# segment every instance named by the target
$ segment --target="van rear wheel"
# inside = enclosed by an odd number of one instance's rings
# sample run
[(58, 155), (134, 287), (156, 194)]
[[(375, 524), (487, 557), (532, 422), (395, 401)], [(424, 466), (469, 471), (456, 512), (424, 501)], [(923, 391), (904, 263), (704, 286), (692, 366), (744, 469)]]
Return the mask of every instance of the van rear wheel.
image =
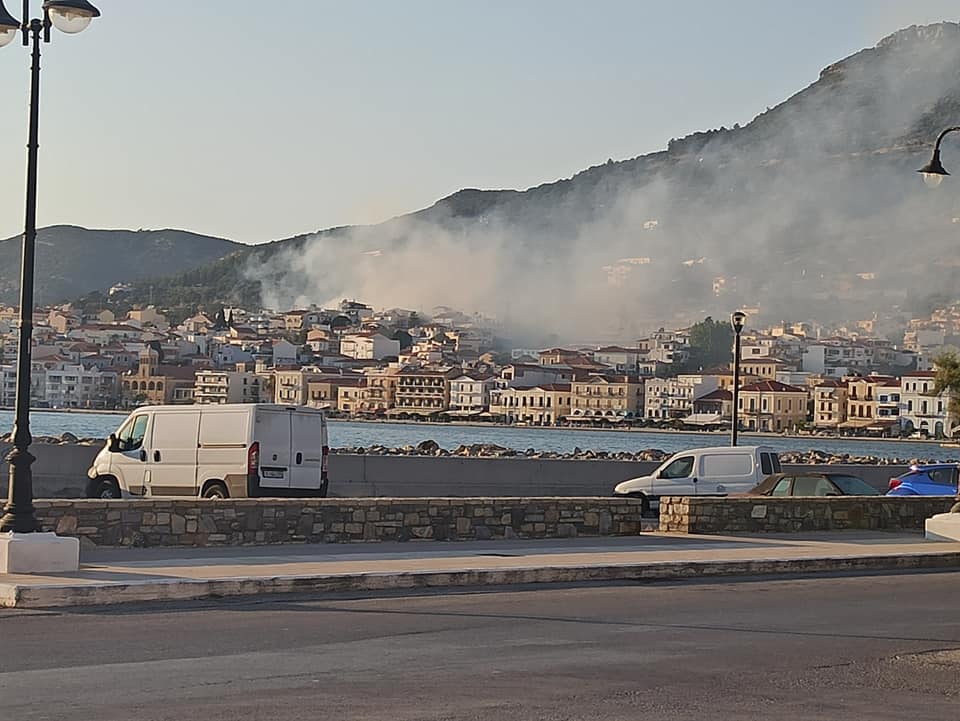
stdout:
[(209, 499), (220, 500), (230, 498), (226, 487), (223, 483), (216, 481), (208, 484), (205, 488), (202, 494), (202, 498)]

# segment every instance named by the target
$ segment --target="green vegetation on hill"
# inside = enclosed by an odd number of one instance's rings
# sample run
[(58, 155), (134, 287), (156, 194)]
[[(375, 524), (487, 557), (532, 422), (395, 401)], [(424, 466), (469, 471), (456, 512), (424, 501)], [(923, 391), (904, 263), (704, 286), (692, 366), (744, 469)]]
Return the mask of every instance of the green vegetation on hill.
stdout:
[[(38, 230), (36, 251), (35, 300), (38, 304), (66, 301), (95, 290), (106, 291), (116, 283), (134, 283), (143, 278), (202, 266), (231, 252), (241, 246), (233, 241), (177, 230), (137, 231), (121, 230), (90, 230), (74, 226), (53, 226)], [(16, 304), (19, 300), (20, 266), (22, 238), (18, 236), (0, 241), (0, 303)]]

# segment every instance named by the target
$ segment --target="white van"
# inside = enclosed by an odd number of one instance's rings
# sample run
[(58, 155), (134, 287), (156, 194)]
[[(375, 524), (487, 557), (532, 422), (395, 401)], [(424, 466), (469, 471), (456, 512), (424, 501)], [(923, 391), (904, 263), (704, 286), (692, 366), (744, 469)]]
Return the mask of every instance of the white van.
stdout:
[(185, 406), (147, 406), (134, 411), (108, 440), (88, 471), (87, 496), (95, 498), (186, 496), (213, 498), (272, 496), (326, 496), (328, 488), (327, 464), (329, 451), (326, 420), (322, 410), (269, 404), (225, 404)]
[(769, 475), (781, 472), (779, 456), (772, 448), (763, 446), (736, 446), (701, 448), (676, 453), (665, 461), (650, 475), (623, 481), (615, 487), (614, 494), (644, 499), (643, 511), (656, 507), (660, 496), (722, 495), (747, 492)]

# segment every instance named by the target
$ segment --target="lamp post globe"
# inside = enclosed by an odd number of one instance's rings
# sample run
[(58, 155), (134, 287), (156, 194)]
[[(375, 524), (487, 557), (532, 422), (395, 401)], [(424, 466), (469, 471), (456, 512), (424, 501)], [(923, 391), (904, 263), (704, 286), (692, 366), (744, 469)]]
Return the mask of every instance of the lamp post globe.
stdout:
[(3, 4), (2, 0), (0, 0), (0, 47), (6, 46), (15, 39), (18, 33), (21, 29), (21, 23), (14, 18), (6, 9)]
[(745, 322), (747, 316), (745, 312), (741, 311), (736, 311), (731, 314), (731, 325), (736, 334), (739, 335), (743, 330)]
[(45, 0), (43, 7), (54, 27), (67, 34), (75, 34), (81, 32), (88, 27), (92, 19), (100, 16), (100, 11), (86, 0)]

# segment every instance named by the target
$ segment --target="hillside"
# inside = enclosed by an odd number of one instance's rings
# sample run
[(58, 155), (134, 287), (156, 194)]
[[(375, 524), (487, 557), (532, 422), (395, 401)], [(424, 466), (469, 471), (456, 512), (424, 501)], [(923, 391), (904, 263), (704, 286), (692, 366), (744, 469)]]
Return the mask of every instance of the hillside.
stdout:
[[(877, 311), (888, 315), (909, 305), (912, 295), (957, 292), (955, 249), (960, 239), (960, 188), (947, 181), (936, 192), (925, 189), (913, 171), (925, 163), (937, 131), (960, 120), (960, 24), (944, 23), (901, 30), (872, 47), (826, 67), (812, 84), (742, 127), (720, 128), (669, 141), (664, 151), (596, 166), (569, 178), (521, 191), (466, 189), (422, 210), (370, 227), (337, 229), (242, 250), (210, 265), (150, 284), (159, 301), (170, 305), (227, 301), (283, 307), (353, 295), (378, 304), (428, 308), (440, 303), (493, 313), (528, 336), (553, 332), (568, 337), (616, 337), (672, 322), (680, 323), (740, 305), (755, 306), (766, 319), (803, 315), (822, 319), (852, 319)], [(960, 149), (952, 138), (944, 146), (944, 164), (960, 173)]]
[[(240, 246), (232, 241), (176, 230), (140, 231), (116, 230), (90, 230), (74, 226), (54, 226), (38, 230), (36, 251), (35, 300), (41, 304), (68, 300), (94, 290), (105, 291), (118, 282), (133, 282), (160, 272), (172, 274), (208, 263), (231, 252)], [(22, 236), (0, 241), (0, 303), (18, 304)]]

